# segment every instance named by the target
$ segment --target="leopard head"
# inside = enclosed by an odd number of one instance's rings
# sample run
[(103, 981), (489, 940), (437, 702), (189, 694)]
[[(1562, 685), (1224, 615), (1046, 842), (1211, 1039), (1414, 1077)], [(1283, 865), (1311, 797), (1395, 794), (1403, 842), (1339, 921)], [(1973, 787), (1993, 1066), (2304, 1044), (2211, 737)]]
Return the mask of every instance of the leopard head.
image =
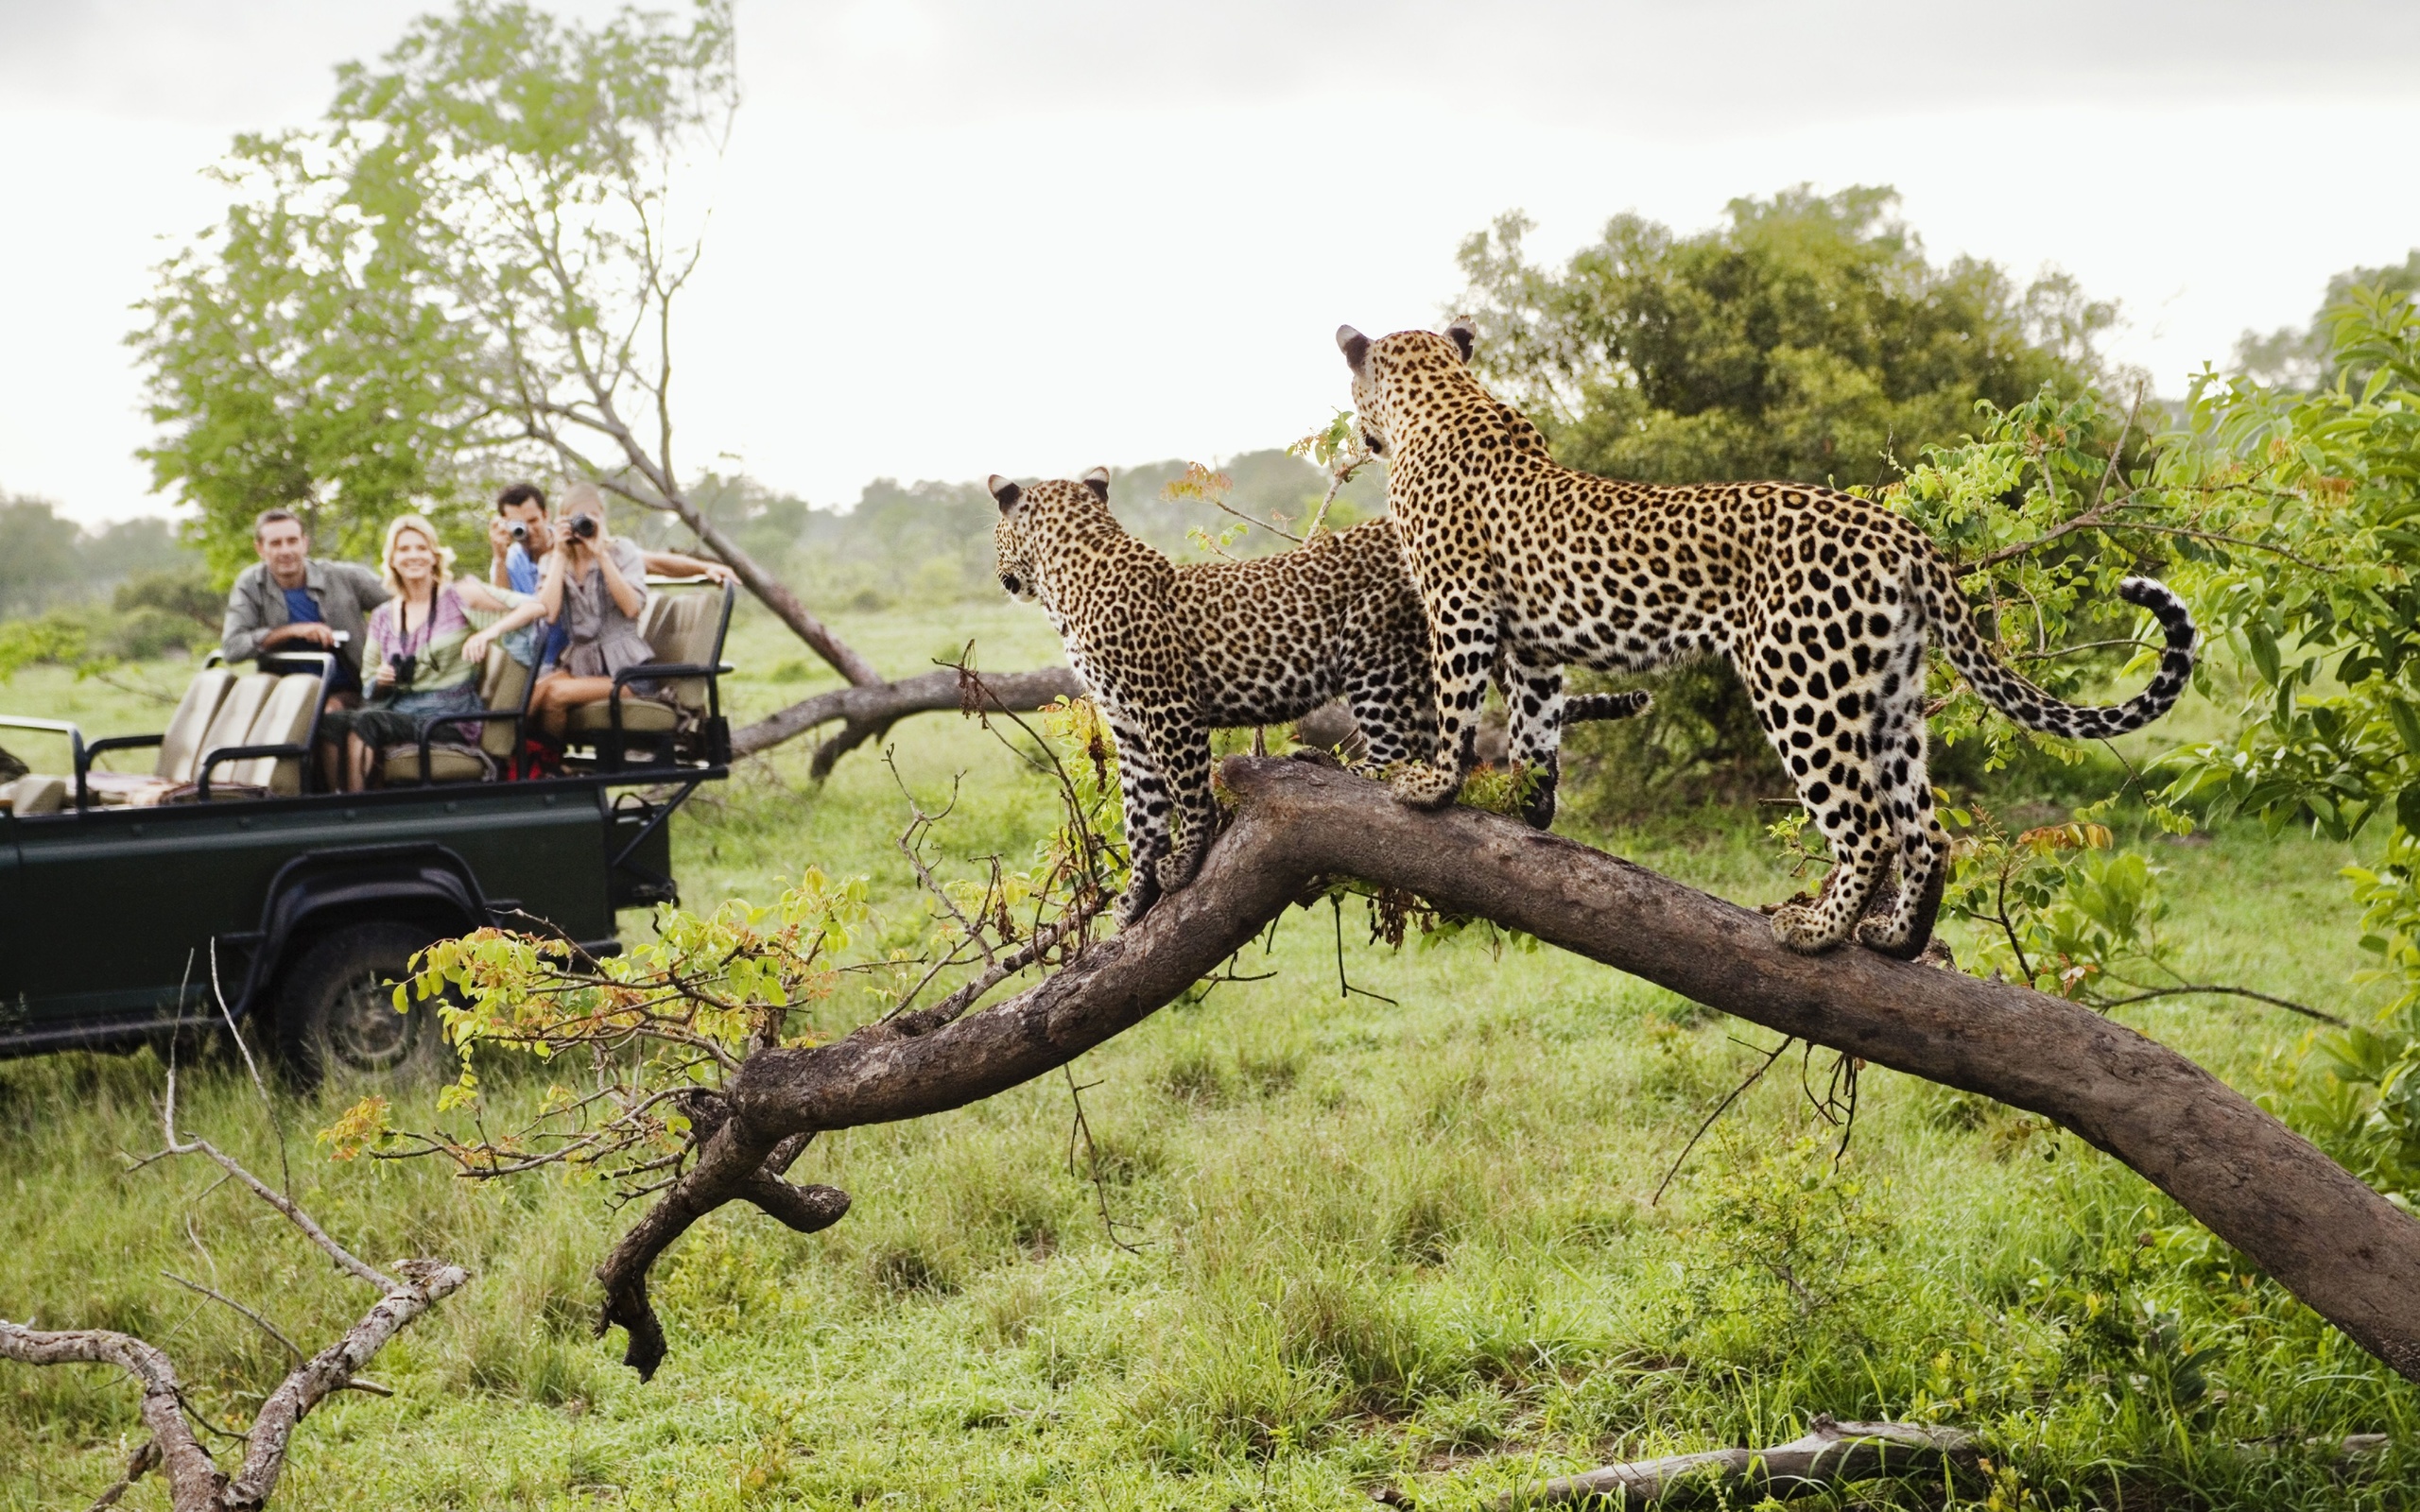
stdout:
[(1465, 368), (1475, 348), (1476, 327), (1468, 318), (1458, 318), (1443, 335), (1424, 331), (1405, 331), (1373, 340), (1348, 325), (1340, 327), (1336, 338), (1353, 374), (1352, 399), (1366, 448), (1374, 455), (1387, 458), (1401, 438), (1397, 434), (1410, 418), (1404, 411), (1408, 387), (1406, 380), (1421, 374)]
[(1038, 564), (1049, 558), (1045, 539), (1068, 528), (1079, 518), (1105, 508), (1109, 492), (1109, 471), (1104, 466), (1086, 472), (1080, 479), (1039, 482), (1028, 489), (995, 473), (986, 483), (1000, 510), (994, 530), (996, 571), (1001, 586), (1011, 595), (1031, 600), (1044, 591)]

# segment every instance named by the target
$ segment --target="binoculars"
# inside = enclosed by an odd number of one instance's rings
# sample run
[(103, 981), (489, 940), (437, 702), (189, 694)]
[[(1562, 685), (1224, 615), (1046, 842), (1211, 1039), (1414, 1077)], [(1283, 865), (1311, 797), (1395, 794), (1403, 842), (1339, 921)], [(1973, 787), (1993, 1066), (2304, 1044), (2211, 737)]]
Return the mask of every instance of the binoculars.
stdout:
[(599, 524), (596, 516), (583, 513), (572, 517), (567, 525), (568, 534), (577, 540), (593, 541), (598, 534)]

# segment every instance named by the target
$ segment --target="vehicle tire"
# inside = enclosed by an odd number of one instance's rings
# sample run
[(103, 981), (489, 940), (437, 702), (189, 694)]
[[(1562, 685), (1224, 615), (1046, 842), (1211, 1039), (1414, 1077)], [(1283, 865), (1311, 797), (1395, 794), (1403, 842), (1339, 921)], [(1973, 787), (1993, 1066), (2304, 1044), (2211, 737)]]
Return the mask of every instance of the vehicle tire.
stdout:
[(277, 1046), (288, 1075), (301, 1087), (313, 1088), (329, 1079), (360, 1079), (396, 1086), (433, 1075), (444, 1059), (442, 1026), (432, 1005), (415, 1003), (408, 1013), (395, 1010), (391, 985), (408, 974), (411, 956), (440, 936), (424, 926), (389, 919), (341, 926), (313, 943), (287, 971), (278, 996), (276, 1028)]

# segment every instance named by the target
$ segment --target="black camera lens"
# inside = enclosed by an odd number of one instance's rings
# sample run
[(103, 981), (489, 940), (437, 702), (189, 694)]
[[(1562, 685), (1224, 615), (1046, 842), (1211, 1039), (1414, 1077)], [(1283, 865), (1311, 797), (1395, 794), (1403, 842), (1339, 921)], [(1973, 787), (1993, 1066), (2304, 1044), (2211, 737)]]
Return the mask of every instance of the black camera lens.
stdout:
[(509, 527), (509, 535), (516, 541), (526, 542), (528, 537), (528, 527), (527, 524), (522, 522), (512, 522)]
[(573, 537), (583, 541), (594, 540), (598, 532), (598, 522), (594, 515), (580, 514), (573, 517), (569, 525), (569, 532)]

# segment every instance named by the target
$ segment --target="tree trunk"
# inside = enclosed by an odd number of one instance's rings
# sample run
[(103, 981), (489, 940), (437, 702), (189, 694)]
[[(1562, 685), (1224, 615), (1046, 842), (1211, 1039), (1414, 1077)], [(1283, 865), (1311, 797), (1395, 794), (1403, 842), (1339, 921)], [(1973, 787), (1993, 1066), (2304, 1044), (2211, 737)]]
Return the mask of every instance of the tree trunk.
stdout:
[(763, 1155), (792, 1135), (932, 1114), (985, 1098), (1057, 1068), (1170, 1002), (1326, 878), (1351, 878), (1409, 890), (1455, 914), (1489, 919), (1764, 1026), (2046, 1116), (2144, 1175), (2223, 1239), (2401, 1375), (2420, 1381), (2420, 1226), (2239, 1094), (2176, 1052), (2061, 999), (1847, 947), (1814, 958), (1782, 949), (1763, 917), (1573, 842), (1465, 807), (1426, 815), (1397, 804), (1380, 784), (1309, 762), (1232, 757), (1219, 773), (1239, 806), (1194, 885), (1163, 900), (1133, 928), (1092, 947), (1059, 973), (993, 1006), (915, 1036), (877, 1023), (827, 1046), (766, 1050), (748, 1059), (728, 1089), (733, 1114), (701, 1159), (599, 1269), (609, 1300), (600, 1324), (631, 1328), (631, 1364), (651, 1372), (662, 1337), (646, 1297), (647, 1266), (692, 1220), (763, 1180)]

